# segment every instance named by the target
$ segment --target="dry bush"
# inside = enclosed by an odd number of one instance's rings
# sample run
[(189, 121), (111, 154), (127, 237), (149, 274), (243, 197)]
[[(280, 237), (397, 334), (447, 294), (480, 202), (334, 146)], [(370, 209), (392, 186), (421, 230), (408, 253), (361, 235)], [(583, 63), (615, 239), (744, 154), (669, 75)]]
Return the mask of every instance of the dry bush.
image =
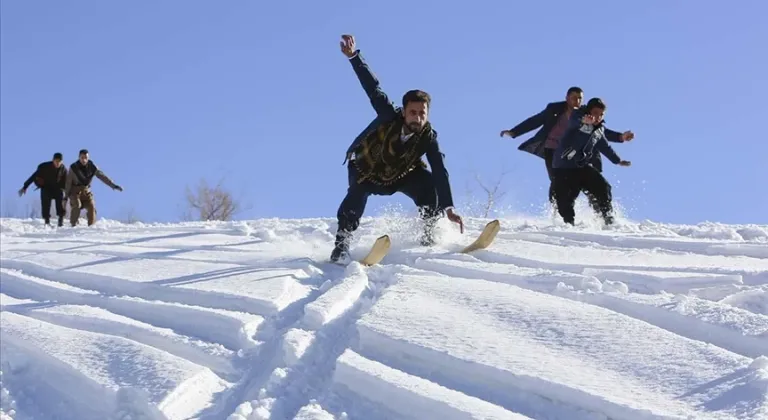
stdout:
[(186, 220), (215, 221), (231, 221), (233, 216), (242, 210), (239, 200), (235, 199), (232, 193), (223, 186), (223, 181), (219, 181), (215, 186), (211, 187), (205, 179), (202, 179), (194, 191), (186, 186), (186, 196), (187, 212), (184, 217)]
[(504, 179), (511, 171), (502, 169), (499, 175), (491, 182), (484, 181), (476, 171), (474, 174), (474, 184), (479, 187), (480, 192), (476, 192), (476, 188), (467, 186), (467, 195), (469, 198), (467, 206), (467, 215), (475, 217), (488, 218), (491, 213), (500, 202), (507, 192), (502, 187)]

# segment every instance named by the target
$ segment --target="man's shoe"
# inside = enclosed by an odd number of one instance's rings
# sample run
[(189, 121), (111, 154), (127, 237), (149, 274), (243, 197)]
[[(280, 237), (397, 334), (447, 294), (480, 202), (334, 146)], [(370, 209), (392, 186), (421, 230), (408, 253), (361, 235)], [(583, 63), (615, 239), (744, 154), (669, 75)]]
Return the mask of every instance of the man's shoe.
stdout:
[(335, 263), (341, 262), (349, 258), (349, 245), (351, 234), (347, 232), (340, 231), (336, 236), (335, 242), (335, 246), (331, 254), (330, 260)]

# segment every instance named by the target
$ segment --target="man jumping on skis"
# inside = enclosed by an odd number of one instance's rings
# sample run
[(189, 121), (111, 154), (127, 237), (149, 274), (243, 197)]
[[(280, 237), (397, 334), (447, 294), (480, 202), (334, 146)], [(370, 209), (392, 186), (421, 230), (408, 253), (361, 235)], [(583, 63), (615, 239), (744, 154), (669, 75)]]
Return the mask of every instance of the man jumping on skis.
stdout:
[[(420, 90), (411, 90), (405, 93), (402, 99), (402, 107), (396, 107), (381, 89), (378, 80), (363, 59), (352, 35), (342, 35), (341, 51), (349, 60), (377, 115), (364, 131), (360, 133), (347, 150), (346, 157), (349, 184), (346, 195), (337, 211), (338, 228), (331, 260), (336, 262), (349, 257), (349, 245), (353, 231), (357, 229), (370, 195), (391, 195), (397, 192), (402, 192), (414, 201), (425, 224), (425, 230), (421, 240), (422, 245), (427, 246), (434, 244), (433, 229), (443, 210), (452, 222), (458, 223), (463, 234), (463, 220), (454, 210), (449, 178), (437, 139), (437, 134), (428, 120), (431, 101), (430, 94)], [(425, 155), (432, 171), (426, 170), (426, 165), (420, 158)]]
[(598, 155), (605, 155), (612, 163), (626, 167), (632, 164), (628, 161), (622, 160), (607, 141), (607, 130), (603, 124), (606, 105), (600, 98), (591, 98), (585, 107), (581, 107), (573, 112), (569, 119), (567, 127), (554, 154), (552, 166), (554, 194), (558, 210), (565, 223), (573, 225), (575, 220), (574, 203), (581, 191), (590, 194), (594, 199), (594, 204), (607, 225), (614, 223), (611, 186), (594, 164)]
[[(532, 137), (519, 145), (518, 150), (527, 152), (544, 159), (550, 183), (549, 192), (549, 201), (555, 205), (554, 194), (552, 163), (555, 149), (558, 148), (560, 139), (568, 126), (572, 111), (582, 108), (583, 91), (580, 87), (574, 86), (567, 90), (565, 101), (554, 102), (548, 103), (543, 110), (523, 121), (511, 129), (501, 131), (500, 137), (508, 136), (514, 138), (541, 127), (539, 131)], [(634, 136), (631, 130), (621, 133), (605, 127), (605, 136), (608, 141), (619, 143), (632, 140)], [(598, 153), (593, 164), (598, 171), (602, 171), (602, 162)], [(590, 202), (595, 210), (599, 211), (597, 201), (590, 195)]]

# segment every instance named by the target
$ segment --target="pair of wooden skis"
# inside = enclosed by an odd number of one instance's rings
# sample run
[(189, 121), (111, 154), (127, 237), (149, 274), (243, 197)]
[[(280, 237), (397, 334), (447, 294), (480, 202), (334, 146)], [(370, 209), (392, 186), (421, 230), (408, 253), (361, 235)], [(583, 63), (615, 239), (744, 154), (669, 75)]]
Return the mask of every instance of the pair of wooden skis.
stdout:
[[(485, 249), (492, 243), (500, 229), (500, 224), (499, 220), (493, 220), (486, 225), (480, 235), (470, 244), (460, 251), (462, 253), (469, 253), (481, 249)], [(377, 264), (386, 256), (390, 249), (391, 245), (391, 241), (388, 235), (383, 235), (376, 240), (366, 256), (358, 261), (365, 266), (371, 266)]]

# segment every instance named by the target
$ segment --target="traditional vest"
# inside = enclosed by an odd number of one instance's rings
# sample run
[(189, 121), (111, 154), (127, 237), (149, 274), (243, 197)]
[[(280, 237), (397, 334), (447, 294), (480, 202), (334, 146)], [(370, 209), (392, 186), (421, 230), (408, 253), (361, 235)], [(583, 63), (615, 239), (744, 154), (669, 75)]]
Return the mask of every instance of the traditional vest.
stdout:
[(70, 170), (75, 176), (75, 181), (72, 185), (89, 187), (92, 180), (97, 170), (95, 163), (90, 159), (86, 165), (82, 165), (79, 160), (70, 165)]
[(352, 162), (359, 172), (358, 184), (366, 181), (385, 186), (390, 185), (401, 179), (418, 166), (427, 167), (421, 159), (425, 149), (422, 144), (430, 139), (431, 126), (428, 122), (421, 131), (413, 134), (405, 143), (400, 140), (400, 135), (403, 125), (403, 121), (400, 117), (390, 122), (385, 122), (369, 133), (361, 142), (355, 154), (355, 158)]

